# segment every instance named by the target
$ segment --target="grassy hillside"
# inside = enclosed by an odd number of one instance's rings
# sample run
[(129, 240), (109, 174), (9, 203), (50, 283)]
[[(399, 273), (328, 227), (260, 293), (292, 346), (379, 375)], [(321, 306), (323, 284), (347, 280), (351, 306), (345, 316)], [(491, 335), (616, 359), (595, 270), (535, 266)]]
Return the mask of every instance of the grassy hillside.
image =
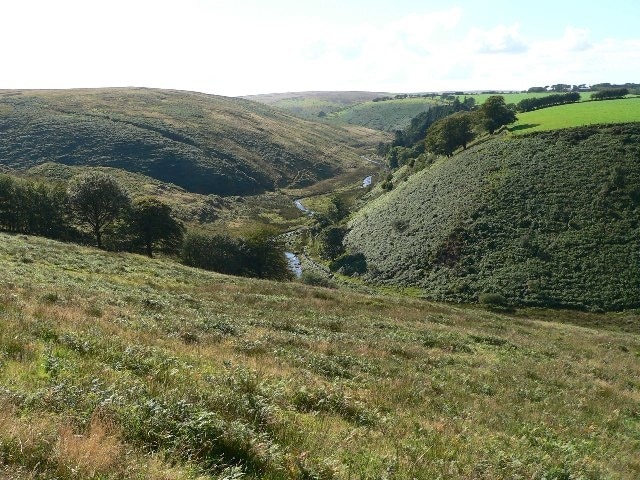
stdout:
[(0, 234), (0, 451), (0, 478), (125, 479), (249, 478), (254, 479), (440, 478), (444, 479), (581, 478), (636, 479), (640, 473), (638, 430), (640, 426), (640, 325), (633, 315), (530, 311), (516, 316), (387, 296), (374, 296), (222, 276), (134, 255), (117, 255), (35, 238)]
[(522, 136), (496, 138), (434, 165), (370, 204), (352, 221), (347, 243), (352, 250), (362, 252), (367, 259), (370, 278), (376, 281), (422, 287), (429, 298), (470, 301), (482, 294), (501, 294), (514, 304), (547, 305), (612, 309), (640, 307), (640, 131), (640, 123), (615, 126), (595, 126)]
[(640, 96), (622, 99), (601, 101), (591, 101), (559, 106), (518, 114), (518, 121), (509, 128), (514, 133), (519, 134), (537, 131), (542, 131), (596, 124), (607, 124), (627, 122), (640, 122)]
[(378, 130), (387, 131), (391, 132), (405, 128), (410, 122), (412, 118), (427, 110), (434, 104), (434, 100), (427, 98), (407, 98), (405, 99), (396, 99), (377, 102), (368, 102), (356, 105), (340, 111), (328, 117), (329, 122), (335, 124), (344, 124), (359, 125)]
[(320, 91), (316, 92), (307, 92), (277, 93), (247, 96), (243, 98), (274, 106), (288, 111), (302, 118), (317, 120), (321, 111), (327, 114), (341, 110), (347, 107), (370, 101), (376, 98), (389, 95), (388, 93), (353, 91)]
[(5, 167), (26, 168), (46, 162), (80, 165), (116, 167), (178, 185), (192, 192), (210, 194), (253, 194), (277, 187), (307, 185), (339, 174), (362, 162), (357, 153), (373, 146), (386, 137), (373, 131), (354, 127), (334, 127), (305, 121), (257, 102), (195, 93), (146, 89), (99, 89), (95, 90), (27, 91), (0, 91), (0, 160)]

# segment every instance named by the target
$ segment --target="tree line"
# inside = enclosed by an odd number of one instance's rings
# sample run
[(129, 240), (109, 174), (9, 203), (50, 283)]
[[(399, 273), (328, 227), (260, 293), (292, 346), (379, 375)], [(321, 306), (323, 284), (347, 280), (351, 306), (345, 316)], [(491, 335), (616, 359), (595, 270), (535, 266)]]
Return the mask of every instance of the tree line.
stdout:
[(568, 92), (570, 93), (558, 94), (551, 94), (536, 98), (526, 98), (521, 100), (517, 105), (517, 110), (520, 112), (527, 112), (543, 108), (560, 105), (578, 102), (581, 97), (579, 92)]
[(291, 278), (283, 248), (270, 232), (263, 230), (253, 233), (245, 239), (236, 239), (226, 236), (186, 231), (184, 225), (173, 217), (171, 207), (157, 198), (146, 196), (132, 199), (126, 190), (114, 177), (102, 172), (95, 171), (76, 176), (67, 185), (18, 177), (6, 174), (0, 175), (0, 229), (10, 232), (43, 236), (55, 239), (95, 245), (103, 249), (143, 253), (150, 257), (159, 251), (176, 256), (187, 265), (230, 274), (263, 278), (284, 279)]
[(472, 111), (458, 112), (439, 120), (430, 126), (426, 133), (425, 142), (426, 150), (439, 155), (451, 156), (455, 150), (461, 147), (466, 150), (468, 144), (480, 133), (492, 134), (501, 127), (516, 121), (515, 109), (513, 105), (506, 105), (504, 97), (500, 95), (491, 96), (478, 108)]
[(451, 103), (435, 106), (413, 118), (410, 124), (403, 130), (396, 131), (394, 141), (389, 144), (380, 144), (377, 152), (386, 158), (388, 165), (392, 170), (407, 164), (413, 168), (420, 168), (433, 161), (432, 155), (452, 155), (457, 148), (464, 148), (481, 133), (493, 134), (499, 128), (515, 121), (516, 105), (506, 105), (502, 95), (492, 95), (479, 108), (472, 97), (465, 97), (462, 101), (456, 96)]
[(612, 88), (610, 89), (603, 89), (596, 92), (591, 95), (592, 100), (601, 100), (621, 98), (629, 94), (629, 90), (626, 88)]

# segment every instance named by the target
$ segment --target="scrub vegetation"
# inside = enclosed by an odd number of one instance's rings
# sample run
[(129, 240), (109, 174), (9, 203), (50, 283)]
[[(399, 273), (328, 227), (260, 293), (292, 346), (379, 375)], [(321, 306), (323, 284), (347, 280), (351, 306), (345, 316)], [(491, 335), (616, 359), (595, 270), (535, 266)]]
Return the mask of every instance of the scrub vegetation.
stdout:
[(513, 137), (496, 137), (448, 159), (443, 158), (363, 208), (352, 222), (345, 242), (351, 252), (365, 254), (369, 280), (403, 286), (420, 286), (428, 297), (441, 300), (476, 301), (481, 294), (500, 294), (513, 304), (583, 308), (623, 309), (640, 307), (640, 164), (640, 128), (639, 123), (613, 126), (593, 126)]

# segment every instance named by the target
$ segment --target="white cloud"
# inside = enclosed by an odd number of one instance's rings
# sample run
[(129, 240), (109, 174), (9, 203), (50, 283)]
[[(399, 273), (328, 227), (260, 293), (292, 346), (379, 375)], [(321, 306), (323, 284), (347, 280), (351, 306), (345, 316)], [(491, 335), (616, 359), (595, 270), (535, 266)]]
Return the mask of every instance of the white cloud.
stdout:
[(562, 41), (564, 48), (570, 51), (584, 51), (590, 49), (592, 45), (589, 39), (590, 33), (588, 29), (583, 29), (571, 27), (567, 27)]
[(490, 30), (485, 31), (477, 29), (472, 29), (466, 40), (469, 48), (478, 53), (486, 53), (490, 54), (497, 53), (521, 53), (527, 51), (528, 47), (519, 32), (520, 28), (519, 24), (515, 24), (511, 26), (500, 25)]

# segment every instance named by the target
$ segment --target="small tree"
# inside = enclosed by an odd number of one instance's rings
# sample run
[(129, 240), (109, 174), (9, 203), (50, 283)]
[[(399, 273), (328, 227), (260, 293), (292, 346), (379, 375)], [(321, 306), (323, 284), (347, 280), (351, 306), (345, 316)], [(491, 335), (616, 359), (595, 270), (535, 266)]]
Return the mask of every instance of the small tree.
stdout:
[(480, 123), (485, 130), (492, 134), (501, 126), (510, 124), (516, 121), (516, 114), (505, 103), (504, 97), (499, 95), (490, 96), (481, 106), (478, 111), (479, 113)]
[(349, 215), (349, 209), (345, 201), (341, 197), (337, 196), (333, 196), (330, 201), (330, 204), (327, 211), (327, 216), (329, 220), (333, 223), (338, 223)]
[(268, 228), (262, 228), (254, 232), (242, 241), (242, 248), (246, 262), (245, 267), (248, 275), (260, 278), (279, 280), (293, 280), (293, 273), (290, 269), (283, 244), (274, 231)]
[(343, 240), (347, 232), (347, 227), (342, 226), (331, 225), (319, 233), (318, 238), (319, 253), (326, 259), (334, 259), (346, 252), (343, 244)]
[(460, 147), (466, 148), (469, 141), (473, 140), (475, 135), (473, 131), (474, 119), (474, 114), (469, 112), (462, 112), (446, 117), (434, 123), (428, 130), (425, 140), (425, 148), (433, 153), (451, 156), (456, 149)]
[(68, 187), (69, 203), (74, 212), (77, 219), (80, 223), (89, 226), (95, 238), (98, 248), (102, 248), (102, 235), (106, 226), (110, 225), (130, 203), (130, 199), (125, 189), (111, 176), (101, 172), (91, 172), (79, 175), (73, 178)]
[(154, 248), (159, 247), (168, 250), (174, 250), (179, 246), (183, 236), (183, 228), (181, 224), (171, 216), (171, 207), (156, 198), (150, 197), (143, 197), (135, 200), (129, 214), (129, 224), (132, 232), (138, 241), (144, 246), (146, 254), (152, 258)]

